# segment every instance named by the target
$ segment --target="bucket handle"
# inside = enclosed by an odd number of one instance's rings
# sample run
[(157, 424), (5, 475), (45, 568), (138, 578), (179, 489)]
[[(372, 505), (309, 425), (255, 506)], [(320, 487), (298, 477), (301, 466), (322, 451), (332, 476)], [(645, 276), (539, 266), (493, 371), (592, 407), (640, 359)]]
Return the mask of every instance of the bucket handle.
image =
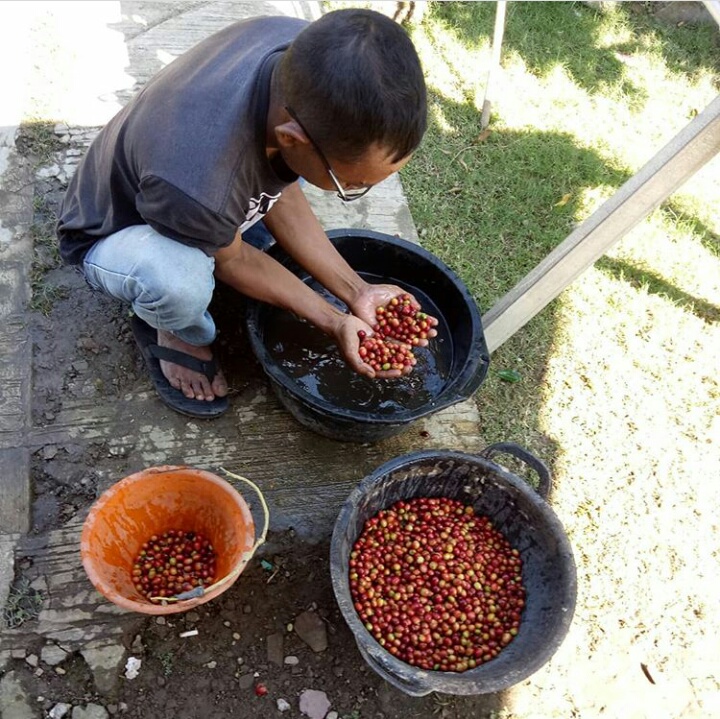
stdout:
[(233, 473), (221, 467), (224, 473), (236, 480), (244, 482), (252, 488), (258, 496), (263, 510), (264, 527), (261, 533), (251, 548), (243, 553), (234, 568), (226, 576), (207, 587), (200, 586), (172, 597), (154, 597), (150, 599), (157, 599), (162, 602), (178, 602), (201, 597), (212, 590), (235, 580), (242, 571), (258, 549), (266, 540), (269, 524), (269, 510), (263, 494), (257, 485), (247, 478)]
[(539, 484), (536, 491), (543, 499), (547, 500), (550, 494), (552, 487), (552, 478), (551, 473), (547, 465), (537, 457), (516, 443), (508, 442), (500, 442), (489, 445), (483, 450), (479, 454), (485, 458), (491, 460), (494, 455), (504, 453), (509, 454), (520, 460), (526, 464), (537, 473), (539, 480)]

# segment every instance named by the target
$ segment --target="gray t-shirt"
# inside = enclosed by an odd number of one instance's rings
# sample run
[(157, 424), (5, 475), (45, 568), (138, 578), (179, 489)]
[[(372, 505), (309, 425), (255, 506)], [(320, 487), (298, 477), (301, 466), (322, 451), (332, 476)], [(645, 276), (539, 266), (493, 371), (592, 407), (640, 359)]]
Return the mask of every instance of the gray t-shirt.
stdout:
[(238, 229), (244, 230), (266, 214), (286, 186), (298, 178), (282, 162), (270, 163), (266, 155), (266, 128), (271, 76), (274, 66), (294, 37), (307, 25), (307, 21), (284, 17), (261, 17), (235, 23), (195, 46), (158, 73), (140, 93), (103, 128), (88, 150), (70, 184), (60, 210), (57, 228), (62, 258), (70, 264), (80, 264), (90, 247), (98, 240), (131, 225), (148, 224), (165, 236), (212, 254), (231, 243)]

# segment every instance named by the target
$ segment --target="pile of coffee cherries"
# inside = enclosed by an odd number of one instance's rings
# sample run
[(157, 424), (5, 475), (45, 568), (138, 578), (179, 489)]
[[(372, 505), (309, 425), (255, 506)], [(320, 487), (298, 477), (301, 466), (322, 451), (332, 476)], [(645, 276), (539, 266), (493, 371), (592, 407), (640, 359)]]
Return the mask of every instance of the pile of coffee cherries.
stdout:
[(350, 555), (349, 580), (354, 606), (368, 631), (390, 653), (409, 664), (427, 670), (462, 672), (492, 660), (518, 633), (526, 595), (522, 580), (522, 561), (519, 553), (492, 524), (489, 518), (476, 515), (472, 507), (448, 498), (418, 498), (397, 502), (367, 521)]
[(198, 532), (171, 529), (161, 534), (151, 536), (148, 541), (143, 543), (132, 567), (132, 580), (137, 591), (153, 603), (160, 603), (164, 599), (193, 589), (199, 586), (208, 586), (213, 583), (216, 571), (216, 556), (211, 542)]
[(412, 346), (418, 346), (422, 340), (428, 339), (430, 331), (437, 325), (437, 321), (413, 306), (410, 295), (403, 294), (391, 299), (388, 305), (376, 307), (376, 323), (373, 327), (374, 336), (368, 338), (363, 330), (357, 333), (361, 341), (359, 352), (360, 357), (376, 371), (403, 370), (418, 363), (412, 352)]

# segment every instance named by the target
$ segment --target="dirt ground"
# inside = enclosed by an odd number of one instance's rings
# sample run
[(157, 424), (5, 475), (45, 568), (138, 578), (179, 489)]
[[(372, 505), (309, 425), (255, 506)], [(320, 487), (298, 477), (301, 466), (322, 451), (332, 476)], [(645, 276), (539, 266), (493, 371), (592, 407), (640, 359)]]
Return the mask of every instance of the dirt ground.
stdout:
[[(148, 617), (137, 630), (125, 637), (128, 654), (142, 661), (138, 676), (131, 680), (123, 678), (115, 696), (97, 695), (87, 664), (78, 655), (62, 664), (67, 673), (59, 676), (48, 670), (39, 678), (17, 661), (30, 697), (48, 697), (40, 705), (48, 712), (59, 700), (74, 705), (99, 704), (127, 719), (196, 719), (200, 717), (247, 719), (280, 715), (276, 702), (282, 698), (292, 707), (283, 715), (299, 718), (298, 698), (306, 688), (325, 692), (333, 710), (346, 719), (403, 719), (413, 717), (487, 717), (502, 706), (502, 697), (456, 698), (434, 695), (419, 699), (408, 697), (392, 688), (370, 670), (356, 650), (353, 638), (338, 609), (330, 585), (327, 544), (306, 545), (297, 543), (290, 533), (270, 538), (273, 550), (264, 560), (273, 566), (266, 569), (256, 560), (241, 576), (237, 583), (219, 598), (190, 612), (161, 618)], [(290, 628), (296, 617), (307, 610), (318, 614), (326, 625), (327, 649), (316, 653)], [(280, 665), (268, 657), (268, 637), (281, 634)], [(264, 683), (269, 693), (257, 697), (255, 687)], [(285, 657), (297, 657), (297, 665), (284, 664)], [(195, 629), (198, 635), (182, 638), (179, 634)]]

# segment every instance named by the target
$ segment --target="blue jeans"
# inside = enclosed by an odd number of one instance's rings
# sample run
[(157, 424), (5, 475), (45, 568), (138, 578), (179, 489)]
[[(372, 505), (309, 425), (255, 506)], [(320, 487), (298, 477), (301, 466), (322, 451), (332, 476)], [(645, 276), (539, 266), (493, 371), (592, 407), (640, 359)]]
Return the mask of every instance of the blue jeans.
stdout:
[[(216, 334), (215, 322), (208, 311), (214, 288), (214, 259), (203, 252), (161, 235), (148, 225), (136, 225), (124, 229), (97, 242), (86, 255), (83, 266), (84, 275), (90, 286), (131, 305), (135, 314), (154, 328), (167, 331), (191, 345), (206, 346), (214, 341)], [(243, 234), (243, 240), (263, 251), (273, 244), (274, 240), (262, 222), (258, 222)]]

